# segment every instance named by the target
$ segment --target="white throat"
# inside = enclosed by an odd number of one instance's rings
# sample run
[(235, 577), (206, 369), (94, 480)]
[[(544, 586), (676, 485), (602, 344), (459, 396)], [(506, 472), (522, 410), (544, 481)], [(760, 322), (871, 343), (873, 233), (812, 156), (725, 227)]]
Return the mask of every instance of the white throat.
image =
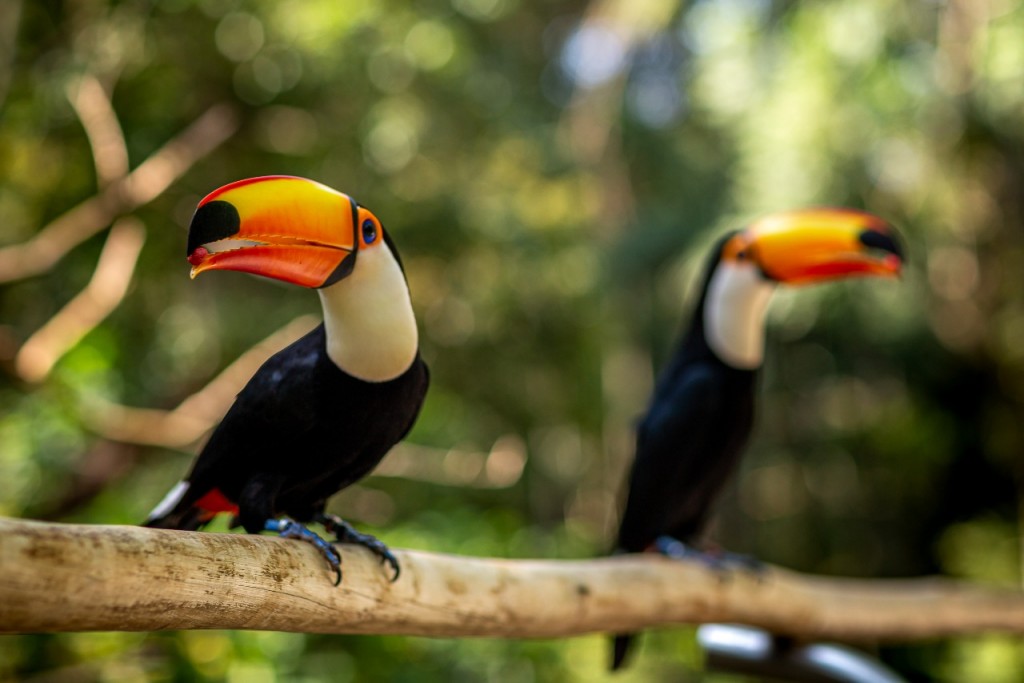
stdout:
[(704, 308), (704, 322), (706, 339), (712, 351), (725, 363), (739, 369), (756, 369), (762, 364), (764, 354), (765, 314), (775, 285), (763, 277), (756, 267), (748, 263), (736, 264), (722, 262), (716, 268), (709, 283)]
[(328, 357), (343, 371), (364, 381), (381, 382), (396, 378), (410, 367), (418, 351), (418, 332), (407, 285), (398, 262), (386, 243), (359, 251), (353, 273), (336, 284), (318, 290), (323, 308)]

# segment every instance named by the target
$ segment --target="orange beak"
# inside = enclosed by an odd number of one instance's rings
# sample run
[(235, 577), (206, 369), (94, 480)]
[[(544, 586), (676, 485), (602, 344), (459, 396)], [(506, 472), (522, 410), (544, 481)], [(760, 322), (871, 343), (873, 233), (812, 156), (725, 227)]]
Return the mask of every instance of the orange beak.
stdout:
[(777, 214), (757, 221), (734, 238), (735, 244), (728, 244), (726, 255), (737, 259), (749, 258), (758, 264), (767, 278), (789, 284), (805, 284), (854, 276), (898, 276), (904, 261), (904, 256), (895, 231), (887, 222), (871, 214), (855, 210), (822, 208)]
[(288, 176), (265, 176), (238, 181), (215, 190), (201, 201), (191, 221), (188, 239), (188, 260), (192, 264), (191, 277), (208, 270), (233, 270), (260, 275), (312, 288), (333, 284), (351, 273), (357, 253), (358, 205), (350, 197), (311, 180)]

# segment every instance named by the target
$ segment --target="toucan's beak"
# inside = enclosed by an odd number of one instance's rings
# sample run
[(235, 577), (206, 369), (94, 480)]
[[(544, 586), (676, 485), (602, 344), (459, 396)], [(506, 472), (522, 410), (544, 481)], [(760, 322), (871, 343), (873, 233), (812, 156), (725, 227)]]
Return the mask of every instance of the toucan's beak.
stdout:
[(308, 287), (329, 286), (351, 273), (356, 258), (357, 240), (357, 204), (348, 196), (311, 180), (287, 176), (267, 176), (238, 181), (219, 188), (201, 201), (191, 221), (187, 246), (192, 278), (205, 270), (225, 269), (256, 274)]
[(737, 236), (740, 241), (740, 259), (745, 254), (756, 262), (767, 278), (790, 284), (803, 284), (853, 276), (897, 276), (905, 259), (897, 233), (887, 222), (871, 214), (849, 209), (813, 209), (775, 215), (759, 220)]

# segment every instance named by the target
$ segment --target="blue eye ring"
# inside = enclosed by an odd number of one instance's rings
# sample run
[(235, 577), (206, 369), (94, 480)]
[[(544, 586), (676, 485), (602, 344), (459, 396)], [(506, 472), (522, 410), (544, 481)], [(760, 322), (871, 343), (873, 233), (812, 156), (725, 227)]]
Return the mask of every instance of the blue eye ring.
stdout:
[(378, 234), (377, 227), (373, 220), (368, 218), (364, 220), (361, 227), (362, 231), (363, 240), (365, 244), (371, 244), (376, 241)]

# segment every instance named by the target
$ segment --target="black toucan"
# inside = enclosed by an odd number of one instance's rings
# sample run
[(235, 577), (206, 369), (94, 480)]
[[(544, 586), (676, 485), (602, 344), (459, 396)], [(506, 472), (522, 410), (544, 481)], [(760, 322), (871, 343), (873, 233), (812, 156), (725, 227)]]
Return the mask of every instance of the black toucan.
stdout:
[(375, 215), (350, 197), (311, 180), (286, 176), (270, 176), (237, 181), (214, 191), (201, 201), (190, 224), (187, 249), (192, 278), (203, 271), (221, 269), (253, 273), (318, 290), (325, 322), (266, 361), (246, 385), (197, 458), (189, 475), (169, 492), (151, 513), (145, 526), (195, 530), (225, 511), (249, 533), (272, 531), (311, 542), (322, 552), (341, 581), (340, 556), (335, 548), (304, 525), (313, 521), (321, 524), (341, 542), (355, 542), (371, 549), (399, 575), (399, 564), (383, 543), (324, 511), (328, 497), (369, 474), (391, 447), (408, 433), (418, 415), (429, 384), (428, 370), (419, 353), (417, 326), (402, 265), (394, 245)]
[[(755, 386), (764, 351), (764, 316), (776, 284), (806, 284), (854, 276), (896, 276), (904, 258), (893, 228), (881, 219), (863, 212), (843, 209), (816, 209), (773, 215), (718, 240), (710, 255), (699, 300), (687, 331), (670, 362), (660, 374), (648, 408), (638, 424), (635, 458), (617, 540), (617, 552), (657, 551), (673, 557), (697, 557), (718, 565), (729, 556), (709, 555), (690, 545), (699, 542), (719, 493), (737, 465), (751, 433), (755, 410)], [(622, 666), (632, 635), (615, 636), (612, 669)]]

